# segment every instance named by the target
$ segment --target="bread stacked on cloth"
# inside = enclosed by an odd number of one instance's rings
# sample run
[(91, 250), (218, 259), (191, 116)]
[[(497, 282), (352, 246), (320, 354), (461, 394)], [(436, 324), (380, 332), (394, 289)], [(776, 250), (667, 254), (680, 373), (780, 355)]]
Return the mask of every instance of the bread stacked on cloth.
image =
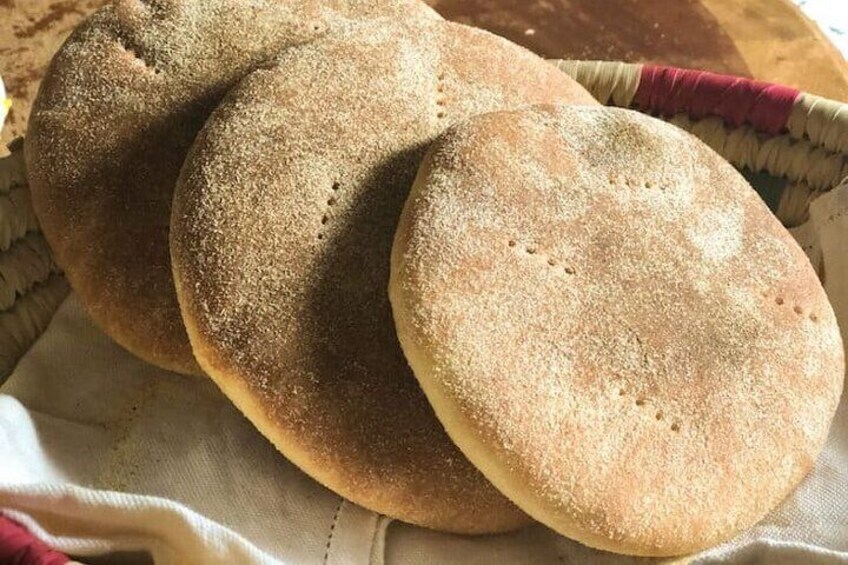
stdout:
[(713, 545), (763, 517), (803, 478), (822, 447), (842, 389), (843, 358), (840, 336), (831, 307), (806, 256), (737, 171), (694, 137), (668, 124), (634, 112), (617, 109), (543, 106), (482, 116), (446, 132), (426, 156), (400, 222), (394, 246), (390, 291), (400, 340), (421, 385), (453, 440), (496, 486), (532, 516), (568, 536), (600, 549), (643, 555), (679, 554)]
[(362, 506), (414, 524), (456, 533), (493, 533), (521, 527), (533, 518), (592, 547), (641, 555), (677, 555), (715, 544), (757, 521), (802, 479), (822, 445), (842, 387), (842, 347), (833, 312), (805, 256), (736, 171), (690, 135), (629, 111), (602, 109), (578, 84), (527, 51), (486, 32), (444, 21), (417, 0), (278, 1), (127, 0), (105, 7), (75, 32), (53, 61), (34, 108), (26, 151), (36, 211), (53, 250), (92, 316), (116, 341), (153, 364), (186, 373), (206, 373), (282, 454), (324, 485)]

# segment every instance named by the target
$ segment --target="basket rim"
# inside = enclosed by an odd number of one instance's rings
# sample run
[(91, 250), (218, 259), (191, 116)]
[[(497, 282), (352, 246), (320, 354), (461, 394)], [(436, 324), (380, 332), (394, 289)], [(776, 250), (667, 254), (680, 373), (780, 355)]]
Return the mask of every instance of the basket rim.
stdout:
[(799, 139), (803, 137), (831, 151), (842, 153), (848, 152), (848, 103), (843, 102), (808, 93), (796, 88), (776, 83), (704, 70), (652, 64), (594, 60), (550, 59), (555, 66), (579, 82), (597, 97), (601, 103), (632, 108), (669, 118), (680, 113), (687, 113), (691, 119), (699, 120), (708, 117), (721, 117), (728, 127), (734, 128), (748, 125), (760, 133), (768, 135), (790, 134)]

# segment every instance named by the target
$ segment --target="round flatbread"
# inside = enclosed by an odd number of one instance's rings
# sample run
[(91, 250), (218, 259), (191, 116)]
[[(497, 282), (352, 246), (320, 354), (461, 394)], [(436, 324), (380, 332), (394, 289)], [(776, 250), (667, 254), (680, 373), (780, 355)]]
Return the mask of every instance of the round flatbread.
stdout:
[(224, 392), (287, 457), (319, 481), (358, 504), (402, 520), (442, 530), (475, 533), (507, 530), (526, 523), (527, 517), (500, 495), (450, 442), (411, 373), (396, 340), (387, 293), (391, 244), (398, 216), (428, 142), (452, 123), (477, 113), (545, 100), (594, 102), (575, 82), (531, 53), (491, 34), (456, 24), (434, 21), (406, 27), (387, 21), (364, 25), (285, 52), (275, 67), (255, 72), (234, 89), (211, 117), (187, 158), (175, 195), (171, 239), (174, 273), (182, 312), (197, 360)]
[(55, 56), (43, 82), (29, 122), (26, 154), (33, 204), (46, 237), (73, 286), (96, 323), (128, 350), (155, 365), (183, 373), (199, 373), (180, 316), (172, 281), (168, 245), (168, 229), (173, 188), (187, 150), (213, 108), (232, 84), (283, 48), (332, 32), (341, 16), (371, 17), (382, 14), (409, 20), (438, 19), (434, 11), (415, 0), (120, 0), (103, 8), (81, 25)]
[(528, 514), (567, 536), (599, 549), (638, 555), (677, 555), (710, 546), (755, 523), (786, 496), (808, 471), (824, 441), (842, 389), (844, 365), (841, 342), (833, 312), (807, 258), (740, 175), (701, 141), (667, 124), (627, 110), (546, 106), (478, 117), (449, 131), (434, 144), (424, 161), (401, 218), (393, 250), (390, 294), (400, 342), (417, 378), (449, 435), (486, 477)]

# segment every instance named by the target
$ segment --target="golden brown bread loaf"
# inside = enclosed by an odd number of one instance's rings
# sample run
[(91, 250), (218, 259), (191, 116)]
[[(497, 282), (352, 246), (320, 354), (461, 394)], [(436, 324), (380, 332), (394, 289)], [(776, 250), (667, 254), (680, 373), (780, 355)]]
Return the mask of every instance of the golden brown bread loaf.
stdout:
[(685, 554), (717, 543), (758, 521), (793, 489), (810, 468), (824, 441), (842, 389), (844, 365), (841, 341), (833, 311), (804, 253), (736, 170), (696, 138), (663, 122), (626, 110), (545, 106), (478, 117), (449, 131), (435, 143), (425, 159), (402, 215), (393, 249), (390, 294), (400, 342), (434, 410), (456, 444), (499, 489), (533, 517), (569, 537), (596, 548), (638, 555)]
[(522, 48), (480, 30), (434, 20), (407, 27), (377, 20), (284, 52), (275, 66), (255, 72), (232, 90), (207, 123), (188, 156), (175, 194), (170, 241), (180, 306), (198, 362), (228, 396), (283, 454), (319, 481), (358, 504), (408, 522), (447, 531), (477, 533), (507, 530), (526, 523), (528, 518), (498, 493), (450, 442), (411, 373), (397, 343), (387, 296), (390, 248), (397, 219), (427, 144), (449, 125), (477, 113), (545, 101), (594, 103), (590, 95), (565, 75)]
[(172, 279), (168, 247), (168, 228), (173, 187), (188, 148), (213, 108), (231, 85), (281, 49), (332, 32), (340, 16), (363, 17), (381, 15), (413, 20), (439, 18), (429, 7), (415, 0), (119, 0), (97, 12), (76, 30), (52, 61), (35, 103), (29, 125), (26, 153), (34, 206), (46, 236), (74, 288), (96, 322), (120, 344), (152, 364), (183, 373), (199, 373), (180, 319)]

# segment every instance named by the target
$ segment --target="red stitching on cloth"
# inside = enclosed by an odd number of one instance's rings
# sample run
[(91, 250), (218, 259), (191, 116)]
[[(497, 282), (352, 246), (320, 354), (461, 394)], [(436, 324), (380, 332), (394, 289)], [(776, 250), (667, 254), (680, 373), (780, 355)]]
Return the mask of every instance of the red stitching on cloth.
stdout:
[(0, 515), (0, 563), (14, 565), (64, 565), (70, 561), (68, 557), (52, 549), (35, 537), (21, 525), (14, 521)]
[(685, 111), (692, 119), (701, 119), (708, 116), (720, 116), (729, 126), (738, 127), (746, 123), (759, 132), (775, 135), (784, 131), (795, 101), (802, 92), (793, 88), (742, 78), (701, 71), (651, 65), (644, 65), (641, 72), (640, 83), (634, 98), (634, 104), (638, 109), (668, 117)]

